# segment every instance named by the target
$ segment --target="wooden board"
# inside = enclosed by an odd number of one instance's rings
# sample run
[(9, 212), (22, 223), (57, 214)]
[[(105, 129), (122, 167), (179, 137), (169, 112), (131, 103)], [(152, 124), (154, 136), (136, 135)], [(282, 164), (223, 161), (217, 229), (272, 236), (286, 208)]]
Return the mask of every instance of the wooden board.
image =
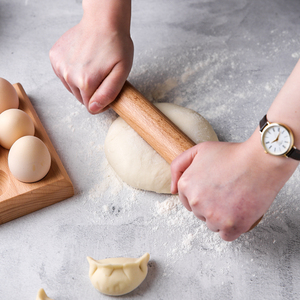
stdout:
[(0, 146), (0, 224), (4, 223), (30, 213), (68, 198), (74, 195), (74, 191), (72, 183), (65, 169), (40, 120), (21, 84), (18, 83), (13, 85), (18, 94), (20, 102), (19, 108), (27, 113), (33, 121), (35, 126), (35, 135), (43, 141), (48, 148), (51, 155), (51, 167), (49, 173), (40, 181), (33, 183), (23, 183), (14, 178), (10, 171), (9, 171), (7, 159), (9, 151)]

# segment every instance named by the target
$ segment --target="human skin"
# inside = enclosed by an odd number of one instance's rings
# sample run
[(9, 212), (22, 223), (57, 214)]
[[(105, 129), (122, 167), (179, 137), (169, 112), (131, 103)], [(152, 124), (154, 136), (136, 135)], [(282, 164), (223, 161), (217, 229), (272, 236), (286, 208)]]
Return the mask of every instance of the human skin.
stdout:
[[(232, 241), (248, 230), (268, 209), (273, 202), (277, 194), (299, 165), (297, 161), (283, 157), (276, 157), (265, 154), (260, 142), (260, 135), (258, 127), (251, 137), (242, 143), (208, 142), (202, 143), (188, 150), (174, 160), (171, 165), (172, 177), (172, 193), (178, 193), (183, 205), (200, 219), (206, 222), (210, 229), (219, 233), (222, 238), (227, 241)], [(81, 21), (62, 36), (55, 44), (50, 51), (50, 59), (54, 71), (68, 90), (94, 114), (104, 111), (119, 93), (131, 69), (133, 57), (133, 45), (130, 34), (131, 0), (82, 0), (84, 13)], [(287, 124), (294, 132), (296, 148), (300, 148), (300, 62), (295, 68), (268, 111), (268, 121)]]
[[(214, 142), (205, 142), (195, 146), (181, 154), (171, 163), (172, 179), (171, 193), (178, 193), (183, 205), (200, 219), (206, 222), (209, 229), (219, 233), (221, 238), (227, 241), (233, 241), (248, 230), (270, 207), (278, 193), (296, 169), (299, 163), (295, 160), (290, 158), (273, 156), (265, 153), (261, 144), (259, 128), (257, 128), (250, 138), (244, 142), (240, 143)], [(285, 124), (294, 132), (295, 146), (300, 149), (300, 62), (299, 60), (293, 71), (272, 104), (267, 113), (268, 121)]]
[(116, 98), (125, 82), (131, 70), (133, 58), (133, 43), (130, 36), (131, 0), (82, 0), (83, 12), (83, 16), (80, 22), (61, 36), (51, 49), (49, 55), (52, 66), (55, 73), (60, 79), (64, 85), (80, 102), (84, 104), (90, 113), (94, 114), (99, 113), (107, 109), (109, 104)]

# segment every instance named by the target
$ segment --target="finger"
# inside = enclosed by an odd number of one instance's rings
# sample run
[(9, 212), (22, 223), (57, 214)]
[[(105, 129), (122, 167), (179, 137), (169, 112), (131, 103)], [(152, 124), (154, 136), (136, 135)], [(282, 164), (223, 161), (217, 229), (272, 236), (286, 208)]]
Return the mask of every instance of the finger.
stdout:
[(106, 111), (111, 107), (107, 106), (105, 108), (98, 112), (101, 113)]
[(196, 146), (193, 147), (187, 150), (174, 159), (172, 163), (171, 164), (171, 190), (172, 194), (176, 194), (178, 191), (178, 182), (182, 175), (185, 171), (191, 164), (195, 157), (197, 153), (197, 150)]
[(220, 230), (218, 224), (213, 223), (208, 220), (206, 220), (207, 227), (212, 231), (215, 232), (220, 232)]
[(103, 81), (96, 91), (94, 93), (90, 99), (89, 102), (88, 108), (91, 113), (95, 114), (100, 112), (116, 98), (120, 92), (126, 80), (129, 73), (125, 72), (121, 64), (117, 64), (109, 74)]
[(78, 88), (73, 85), (67, 83), (63, 77), (59, 77), (61, 81), (67, 90), (75, 96), (75, 98), (83, 104), (84, 104), (81, 94)]
[(190, 206), (187, 198), (183, 193), (179, 191), (178, 195), (180, 199), (180, 200), (184, 206), (187, 210), (192, 211), (191, 207)]
[(63, 84), (65, 82), (68, 87), (71, 92), (76, 98), (79, 101), (84, 104), (83, 97), (82, 99), (81, 93), (78, 87), (78, 86), (74, 80), (71, 74), (66, 71), (65, 71), (61, 80), (62, 80)]
[(53, 70), (55, 74), (61, 81), (67, 90), (71, 93), (72, 93), (72, 92), (69, 86), (62, 75), (61, 74), (61, 73), (54, 68), (52, 64), (52, 66)]
[(222, 224), (220, 224), (220, 230), (219, 234), (222, 239), (226, 241), (232, 241), (236, 239), (247, 230), (245, 228), (245, 224), (243, 225), (241, 225), (235, 222), (234, 219), (235, 218), (228, 218), (227, 220), (222, 222)]
[(81, 102), (84, 106), (84, 102), (81, 95), (79, 88), (77, 88), (77, 87), (73, 85), (69, 85), (70, 88), (72, 93), (79, 102)]
[(62, 76), (60, 79), (63, 84), (68, 91), (73, 94), (71, 89)]
[(196, 206), (192, 204), (196, 202), (198, 203), (201, 201), (189, 201), (189, 205), (190, 205), (192, 211), (197, 218), (205, 222), (207, 221), (207, 218), (201, 213), (201, 209), (199, 204)]
[(54, 71), (57, 76), (61, 81), (67, 90), (75, 96), (77, 100), (78, 100), (83, 104), (84, 104), (79, 88), (77, 88), (75, 84), (74, 85), (70, 79), (70, 75), (69, 77), (65, 72), (65, 75), (63, 76), (59, 73), (54, 70)]
[(226, 241), (230, 242), (235, 240), (235, 239), (239, 238), (242, 233), (228, 233), (224, 231), (220, 230), (219, 233), (220, 237), (225, 241)]
[(55, 64), (55, 61), (53, 57), (52, 59), (52, 56), (55, 57), (51, 54), (53, 53), (52, 50), (54, 48), (52, 48), (49, 53), (50, 61), (52, 68), (55, 74), (61, 81), (67, 90), (71, 93), (72, 93), (72, 91), (69, 85), (66, 81), (63, 75), (66, 73), (61, 71), (62, 69), (60, 65)]

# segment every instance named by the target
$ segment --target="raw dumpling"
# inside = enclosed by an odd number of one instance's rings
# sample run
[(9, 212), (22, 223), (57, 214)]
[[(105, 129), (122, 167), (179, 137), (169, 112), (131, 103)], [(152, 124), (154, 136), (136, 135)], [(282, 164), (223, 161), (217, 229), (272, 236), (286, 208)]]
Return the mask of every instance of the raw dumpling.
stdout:
[(46, 294), (43, 288), (41, 288), (38, 292), (38, 296), (37, 294), (36, 300), (54, 300), (50, 298), (46, 295)]
[(130, 292), (136, 288), (142, 283), (146, 276), (148, 271), (147, 265), (150, 257), (149, 253), (145, 253), (142, 257), (136, 259), (134, 258), (111, 258), (100, 260), (95, 260), (90, 257), (87, 258), (90, 265), (89, 274), (90, 279), (94, 287), (102, 293), (108, 295), (117, 296), (126, 294)]

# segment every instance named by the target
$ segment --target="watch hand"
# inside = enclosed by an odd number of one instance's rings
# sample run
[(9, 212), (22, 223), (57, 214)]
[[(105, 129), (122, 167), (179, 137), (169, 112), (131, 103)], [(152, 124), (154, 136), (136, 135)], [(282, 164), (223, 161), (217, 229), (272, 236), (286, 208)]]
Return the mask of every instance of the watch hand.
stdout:
[(272, 143), (277, 142), (279, 140), (280, 132), (279, 133), (277, 137)]

